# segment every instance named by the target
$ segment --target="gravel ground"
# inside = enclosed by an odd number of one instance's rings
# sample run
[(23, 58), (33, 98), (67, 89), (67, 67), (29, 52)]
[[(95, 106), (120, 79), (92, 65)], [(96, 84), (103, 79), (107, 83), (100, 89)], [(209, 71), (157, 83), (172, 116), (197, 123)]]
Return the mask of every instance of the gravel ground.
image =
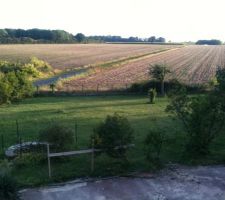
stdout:
[(134, 177), (123, 177), (92, 181), (84, 181), (76, 180), (76, 181), (55, 186), (51, 186), (43, 188), (32, 189), (28, 189), (21, 191), (22, 200), (225, 200), (225, 166), (188, 167), (172, 166), (162, 171), (158, 174), (153, 176), (150, 174), (140, 174)]

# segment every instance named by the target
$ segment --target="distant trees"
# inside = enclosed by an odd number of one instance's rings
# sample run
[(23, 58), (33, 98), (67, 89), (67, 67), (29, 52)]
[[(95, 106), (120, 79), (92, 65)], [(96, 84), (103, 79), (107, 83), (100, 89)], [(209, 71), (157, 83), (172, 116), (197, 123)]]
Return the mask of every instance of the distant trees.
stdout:
[(170, 70), (169, 70), (167, 65), (165, 64), (153, 64), (155, 65), (151, 65), (149, 71), (149, 75), (153, 78), (160, 82), (161, 86), (161, 95), (163, 96), (165, 95), (164, 82), (165, 78), (168, 73), (170, 73)]
[(74, 42), (73, 35), (65, 31), (61, 30), (54, 30), (34, 29), (24, 30), (22, 29), (0, 29), (0, 43), (69, 43)]
[(84, 34), (80, 33), (79, 33), (74, 36), (74, 37), (78, 43), (81, 43), (85, 42), (86, 38)]
[(154, 36), (150, 36), (152, 37), (149, 37), (147, 41), (153, 43), (165, 43), (166, 41), (166, 39), (162, 37), (157, 38)]
[(133, 43), (138, 42), (143, 42), (160, 43), (164, 43), (166, 42), (165, 38), (159, 37), (160, 38), (155, 38), (157, 37), (153, 36), (149, 38), (142, 38), (134, 37), (124, 38), (120, 36), (89, 36), (88, 39), (89, 40), (103, 42), (131, 42), (129, 43), (135, 42)]
[(73, 35), (63, 30), (58, 30), (34, 29), (30, 29), (26, 30), (22, 29), (9, 29), (5, 28), (7, 29), (0, 29), (0, 44), (3, 43), (3, 44), (12, 43), (78, 43), (99, 42), (143, 42), (160, 43), (164, 43), (166, 42), (165, 38), (161, 37), (157, 38), (153, 36), (149, 38), (142, 38), (134, 37), (132, 36), (128, 38), (124, 38), (120, 36), (90, 36), (86, 37), (83, 33), (78, 33), (75, 35)]
[(199, 40), (195, 43), (198, 45), (222, 45), (222, 42), (219, 40), (213, 39), (211, 40)]

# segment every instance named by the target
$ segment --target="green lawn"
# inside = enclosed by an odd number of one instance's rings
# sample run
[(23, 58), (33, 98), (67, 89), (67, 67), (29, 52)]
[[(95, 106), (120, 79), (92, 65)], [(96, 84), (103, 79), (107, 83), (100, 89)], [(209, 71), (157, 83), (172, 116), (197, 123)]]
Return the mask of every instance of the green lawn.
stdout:
[[(105, 97), (48, 97), (28, 99), (18, 104), (0, 106), (0, 134), (4, 135), (4, 139), (5, 147), (16, 143), (16, 120), (18, 120), (20, 133), (23, 141), (29, 141), (36, 140), (40, 130), (54, 122), (61, 122), (74, 129), (76, 121), (78, 125), (78, 146), (74, 145), (74, 149), (80, 149), (87, 148), (89, 144), (89, 137), (94, 127), (106, 117), (106, 115), (116, 112), (127, 117), (135, 131), (135, 148), (131, 149), (128, 154), (128, 159), (130, 163), (126, 170), (128, 172), (140, 170), (148, 170), (148, 165), (144, 159), (143, 140), (150, 129), (161, 129), (166, 135), (166, 141), (163, 149), (162, 156), (165, 163), (171, 162), (178, 163), (190, 163), (181, 157), (185, 140), (185, 135), (180, 122), (164, 111), (168, 103), (168, 98), (157, 98), (157, 103), (153, 105), (147, 104), (148, 99), (143, 96), (109, 96)], [(89, 176), (101, 176), (117, 174), (121, 172), (118, 162), (103, 155), (96, 157), (95, 170), (92, 174), (90, 170), (90, 155), (82, 155), (77, 157), (56, 159), (53, 160), (53, 180), (47, 179), (47, 161), (36, 165), (29, 165), (19, 168), (14, 169), (13, 173), (19, 181), (21, 185), (38, 185), (54, 181), (59, 181), (71, 179), (78, 177)], [(225, 162), (225, 137), (220, 136), (212, 145), (212, 154), (201, 160), (196, 161), (197, 164), (212, 164)]]

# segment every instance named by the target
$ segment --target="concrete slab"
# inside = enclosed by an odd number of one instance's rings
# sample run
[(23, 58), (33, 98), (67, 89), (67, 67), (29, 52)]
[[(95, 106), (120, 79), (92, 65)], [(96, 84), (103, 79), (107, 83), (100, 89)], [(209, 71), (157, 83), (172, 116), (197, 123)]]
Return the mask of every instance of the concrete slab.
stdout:
[(66, 183), (65, 185), (55, 186), (51, 186), (43, 188), (33, 189), (29, 189), (21, 191), (22, 199), (25, 200), (225, 200), (225, 166), (187, 167), (174, 166), (161, 172), (152, 178), (149, 176), (143, 179), (143, 175), (131, 178), (123, 177), (104, 180), (99, 180), (92, 182), (80, 182)]

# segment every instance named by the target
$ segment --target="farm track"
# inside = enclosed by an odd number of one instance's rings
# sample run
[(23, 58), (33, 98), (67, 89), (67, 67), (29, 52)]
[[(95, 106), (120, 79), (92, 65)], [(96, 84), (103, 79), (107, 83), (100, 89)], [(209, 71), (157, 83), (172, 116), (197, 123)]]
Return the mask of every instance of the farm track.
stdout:
[(165, 52), (148, 57), (148, 56), (125, 64), (121, 66), (102, 71), (94, 74), (91, 74), (86, 77), (81, 78), (74, 80), (69, 81), (67, 84), (67, 90), (69, 86), (71, 90), (79, 90), (82, 86), (90, 90), (95, 88), (98, 86), (105, 90), (112, 88), (124, 88), (125, 85), (129, 85), (135, 82), (143, 81), (148, 79), (148, 70), (150, 64), (159, 63), (167, 63), (170, 67), (173, 75), (170, 76), (170, 78), (176, 77), (181, 81), (190, 84), (198, 84), (207, 83), (215, 74), (217, 66), (224, 66), (225, 62), (225, 46), (188, 46), (183, 48)]

